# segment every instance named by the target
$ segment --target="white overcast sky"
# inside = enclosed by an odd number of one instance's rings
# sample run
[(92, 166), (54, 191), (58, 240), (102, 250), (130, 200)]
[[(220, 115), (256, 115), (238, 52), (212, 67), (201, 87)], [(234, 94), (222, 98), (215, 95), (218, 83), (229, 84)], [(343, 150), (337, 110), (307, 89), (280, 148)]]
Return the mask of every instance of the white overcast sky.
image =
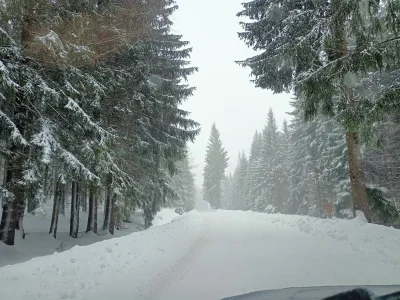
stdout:
[(202, 130), (194, 144), (190, 144), (191, 154), (197, 167), (193, 170), (196, 174), (197, 184), (201, 186), (204, 164), (205, 152), (212, 123), (215, 121), (220, 133), (223, 144), (229, 154), (229, 166), (226, 174), (233, 171), (236, 164), (238, 153), (243, 150), (248, 154), (254, 131), (263, 129), (269, 107), (274, 110), (278, 124), (281, 125), (284, 119), (290, 119), (286, 113), (291, 111), (289, 94), (274, 94), (270, 91), (256, 88), (249, 80), (250, 69), (243, 68), (236, 64), (234, 60), (240, 60), (251, 56), (255, 53), (245, 45), (237, 36), (237, 32), (241, 30), (236, 13), (241, 10), (241, 3), (245, 0), (177, 0), (179, 7), (173, 18), (176, 32), (183, 35), (184, 39), (190, 42), (193, 49), (191, 60), (194, 66), (199, 67), (199, 72), (190, 77), (189, 83), (197, 88), (195, 94), (182, 107), (192, 113), (192, 118), (201, 124)]

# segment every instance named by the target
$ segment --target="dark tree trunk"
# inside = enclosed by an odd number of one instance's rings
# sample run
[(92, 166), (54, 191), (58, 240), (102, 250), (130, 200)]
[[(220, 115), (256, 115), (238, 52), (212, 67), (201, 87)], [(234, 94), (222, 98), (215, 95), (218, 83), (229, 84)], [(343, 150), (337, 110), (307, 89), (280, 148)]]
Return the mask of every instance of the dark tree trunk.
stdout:
[(58, 189), (58, 206), (56, 207), (55, 218), (54, 229), (53, 234), (53, 236), (56, 240), (58, 226), (59, 212), (61, 200), (65, 197), (65, 188), (64, 184), (60, 183), (59, 182)]
[(80, 211), (80, 204), (81, 206), (80, 199), (81, 194), (80, 191), (80, 184), (77, 184), (77, 190), (76, 197), (77, 195), (76, 204), (75, 222), (75, 226), (74, 237), (77, 238), (78, 236), (79, 229), (79, 225), (80, 217), (79, 219)]
[(74, 181), (72, 184), (71, 201), (71, 208), (70, 229), (70, 236), (74, 238), (78, 238), (79, 225), (79, 221), (80, 201), (80, 197), (81, 193), (80, 189), (80, 185), (78, 182)]
[(108, 227), (110, 217), (111, 195), (111, 191), (107, 191), (106, 199), (105, 203), (104, 216), (103, 230), (106, 230)]
[(111, 175), (108, 175), (108, 177), (106, 189), (106, 196), (104, 213), (104, 217), (103, 230), (107, 230), (109, 224), (111, 207), (111, 203), (112, 199), (111, 200), (112, 194), (112, 190), (111, 186), (112, 182), (112, 178)]
[(97, 229), (98, 225), (97, 221), (98, 209), (98, 198), (99, 194), (97, 193), (96, 192), (93, 198), (93, 232), (97, 234)]
[(113, 235), (114, 235), (114, 231), (116, 223), (117, 216), (116, 199), (116, 195), (114, 192), (112, 196), (111, 207), (110, 220), (109, 229), (109, 233)]
[(24, 216), (20, 217), (19, 222), (19, 230), (21, 231), (21, 235), (24, 240), (26, 236), (26, 235), (23, 224), (23, 217)]
[(346, 141), (348, 153), (348, 159), (350, 180), (351, 188), (353, 203), (353, 210), (357, 209), (362, 211), (369, 222), (371, 221), (367, 197), (364, 175), (361, 161), (359, 155), (357, 144), (357, 137), (356, 132), (346, 132)]
[(81, 185), (81, 197), (80, 202), (81, 200), (82, 210), (83, 212), (87, 212), (87, 185), (86, 183)]
[(57, 209), (59, 206), (59, 194), (58, 196), (59, 188), (59, 181), (57, 177), (56, 175), (55, 184), (55, 191), (53, 201), (53, 207), (51, 221), (49, 232), (50, 235), (53, 232), (55, 224)]
[(76, 184), (74, 180), (71, 185), (71, 201), (70, 218), (70, 231), (69, 235), (71, 236), (73, 235), (74, 227), (73, 222), (74, 224), (75, 214), (75, 207), (76, 195), (75, 197), (76, 189)]
[(61, 182), (59, 178), (56, 178), (55, 183), (54, 199), (53, 206), (53, 210), (50, 229), (49, 234), (53, 233), (53, 237), (56, 238), (57, 232), (60, 207), (61, 202), (65, 195), (65, 187), (63, 183)]
[(65, 216), (65, 212), (66, 200), (66, 194), (65, 190), (66, 188), (67, 187), (63, 186), (63, 193), (61, 198), (60, 199), (60, 215), (61, 213), (64, 217)]
[[(22, 230), (23, 228), (22, 223), (23, 225), (23, 220), (25, 209), (25, 202), (26, 204), (25, 197), (25, 192), (23, 192), (23, 198), (21, 199), (22, 200), (17, 202), (17, 207), (16, 226), (15, 224), (16, 230)], [(24, 234), (23, 235), (24, 237)]]
[(87, 225), (86, 232), (92, 231), (93, 229), (93, 221), (94, 203), (94, 189), (91, 185), (89, 188), (89, 207)]
[[(49, 180), (52, 175), (53, 175), (51, 171), (51, 170), (48, 165), (46, 165), (44, 175), (43, 191), (44, 195), (44, 202), (47, 203), (47, 197), (50, 195), (49, 190), (49, 181), (52, 182)], [(29, 213), (29, 210), (28, 211)]]
[(25, 194), (24, 190), (24, 186), (18, 183), (23, 177), (23, 167), (26, 159), (26, 155), (22, 146), (13, 145), (11, 149), (13, 153), (13, 157), (7, 165), (7, 168), (5, 181), (5, 185), (13, 194), (14, 198), (3, 201), (3, 207), (2, 218), (0, 224), (0, 240), (4, 242), (7, 245), (14, 245), (15, 241), (15, 230), (19, 228), (20, 221), (23, 217), (24, 213)]
[(0, 225), (0, 240), (2, 241), (7, 245), (14, 245), (15, 237), (15, 225), (16, 213), (15, 207), (13, 207), (15, 204), (13, 200), (12, 202), (4, 203), (2, 209), (2, 217)]

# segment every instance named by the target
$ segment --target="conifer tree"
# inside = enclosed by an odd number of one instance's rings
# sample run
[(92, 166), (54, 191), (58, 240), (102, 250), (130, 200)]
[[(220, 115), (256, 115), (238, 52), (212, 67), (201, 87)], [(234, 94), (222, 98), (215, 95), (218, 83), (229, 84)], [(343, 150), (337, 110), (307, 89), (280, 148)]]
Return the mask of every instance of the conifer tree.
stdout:
[(216, 127), (215, 123), (213, 123), (206, 151), (205, 165), (203, 175), (203, 199), (211, 204), (212, 207), (217, 209), (221, 207), (221, 185), (223, 180), (225, 176), (225, 170), (228, 165), (228, 160), (227, 153), (223, 146), (221, 141), (219, 132)]
[[(50, 230), (56, 235), (58, 213), (65, 205), (66, 187), (76, 183), (89, 187), (89, 210), (87, 231), (96, 230), (98, 195), (102, 189), (106, 190), (105, 220), (103, 227), (112, 234), (116, 224), (137, 208), (143, 208), (146, 226), (150, 226), (155, 213), (164, 205), (167, 195), (174, 192), (167, 183), (170, 175), (176, 171), (175, 163), (185, 157), (187, 143), (199, 133), (198, 126), (180, 106), (194, 91), (185, 82), (189, 75), (197, 70), (188, 61), (191, 50), (182, 37), (171, 32), (171, 14), (178, 8), (172, 0), (139, 1), (40, 1), (24, 0), (0, 6), (0, 99), (0, 162), (5, 161), (6, 174), (5, 185), (1, 188), (2, 208), (0, 239), (11, 246), (14, 242), (15, 230), (20, 227), (28, 197), (29, 211), (34, 211), (36, 206), (49, 195), (49, 186), (55, 186), (53, 215)], [(75, 202), (71, 217), (71, 235), (76, 237), (79, 223), (79, 202)], [(51, 169), (56, 169), (60, 176), (51, 176)], [(85, 187), (76, 199), (87, 192)]]
[(171, 177), (171, 187), (175, 194), (176, 194), (169, 205), (186, 212), (193, 210), (195, 205), (196, 190), (195, 183), (194, 175), (191, 170), (191, 168), (188, 157), (186, 157), (177, 163), (178, 172)]
[(310, 119), (320, 112), (330, 116), (335, 115), (345, 129), (352, 200), (354, 201), (354, 209), (362, 210), (367, 218), (370, 219), (364, 175), (359, 149), (359, 139), (358, 135), (361, 123), (367, 120), (371, 122), (380, 118), (398, 104), (397, 98), (400, 92), (398, 83), (388, 87), (381, 86), (378, 90), (378, 95), (374, 101), (369, 97), (355, 92), (356, 82), (368, 72), (390, 72), (394, 68), (398, 68), (400, 62), (397, 51), (400, 41), (397, 35), (400, 26), (398, 20), (398, 6), (395, 1), (361, 3), (357, 1), (344, 1), (338, 0), (327, 2), (306, 1), (302, 3), (293, 0), (288, 2), (260, 0), (255, 0), (243, 4), (244, 9), (238, 15), (250, 18), (251, 22), (242, 23), (244, 30), (240, 35), (247, 45), (262, 52), (240, 63), (250, 67), (255, 78), (255, 86), (271, 89), (275, 92), (290, 91), (293, 87), (297, 94), (304, 98), (303, 107), (306, 118)]
[(221, 207), (222, 209), (231, 210), (233, 209), (233, 201), (234, 197), (233, 190), (234, 189), (233, 182), (233, 178), (231, 174), (228, 174), (223, 180), (221, 190)]
[(245, 188), (247, 193), (246, 198), (247, 200), (246, 209), (253, 209), (255, 202), (256, 198), (260, 195), (260, 177), (259, 170), (260, 172), (259, 166), (261, 157), (262, 141), (262, 137), (261, 133), (256, 132), (253, 137), (253, 140), (251, 145), (248, 166)]
[(233, 175), (233, 189), (232, 202), (231, 209), (242, 210), (246, 210), (247, 199), (246, 186), (246, 181), (248, 169), (248, 161), (246, 156), (244, 152), (240, 152), (238, 158), (237, 166)]

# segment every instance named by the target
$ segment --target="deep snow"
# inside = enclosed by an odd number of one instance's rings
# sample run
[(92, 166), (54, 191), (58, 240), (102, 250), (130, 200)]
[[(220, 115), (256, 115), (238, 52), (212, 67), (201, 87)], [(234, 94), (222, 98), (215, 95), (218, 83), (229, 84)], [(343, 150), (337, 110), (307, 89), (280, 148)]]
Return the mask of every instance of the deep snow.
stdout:
[[(144, 219), (141, 211), (136, 211), (130, 218), (131, 223), (123, 223), (124, 228), (120, 230), (115, 230), (113, 236), (101, 230), (103, 222), (103, 208), (99, 206), (98, 217), (98, 235), (91, 232), (85, 233), (86, 227), (87, 213), (80, 211), (80, 228), (78, 238), (74, 239), (69, 236), (69, 210), (66, 216), (60, 215), (59, 219), (57, 239), (54, 239), (52, 235), (48, 233), (52, 209), (52, 205), (46, 205), (42, 214), (26, 214), (24, 217), (24, 227), (27, 234), (26, 238), (22, 239), (20, 232), (16, 231), (16, 237), (15, 246), (9, 247), (0, 242), (0, 267), (23, 262), (33, 258), (53, 254), (62, 243), (63, 250), (68, 250), (75, 246), (85, 246), (108, 239), (124, 236), (139, 231), (144, 230)], [(161, 226), (169, 222), (178, 215), (173, 209), (164, 209), (156, 215), (154, 222), (155, 226)]]
[(214, 211), (208, 212), (193, 212), (175, 218), (169, 224), (83, 247), (75, 247), (69, 251), (35, 259), (24, 263), (0, 268), (0, 291), (3, 299), (41, 299), (93, 299), (97, 300), (122, 299), (216, 299), (258, 290), (298, 286), (400, 284), (400, 230), (366, 223), (364, 219), (346, 220), (325, 220), (308, 217), (260, 214), (252, 212)]

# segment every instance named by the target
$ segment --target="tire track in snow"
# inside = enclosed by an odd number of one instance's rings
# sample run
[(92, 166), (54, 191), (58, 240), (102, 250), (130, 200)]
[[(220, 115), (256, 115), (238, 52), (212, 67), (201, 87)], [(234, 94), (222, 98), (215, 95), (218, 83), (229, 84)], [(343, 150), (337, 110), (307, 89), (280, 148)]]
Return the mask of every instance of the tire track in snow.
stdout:
[(208, 244), (207, 236), (210, 225), (210, 219), (204, 216), (204, 220), (205, 219), (203, 232), (199, 236), (192, 244), (189, 248), (186, 254), (178, 261), (172, 266), (168, 268), (162, 272), (158, 273), (152, 285), (148, 298), (150, 300), (158, 300), (163, 299), (163, 291), (172, 284), (179, 281), (183, 279), (186, 274), (190, 272), (190, 267), (193, 263), (197, 261), (200, 256), (202, 250), (204, 246)]

